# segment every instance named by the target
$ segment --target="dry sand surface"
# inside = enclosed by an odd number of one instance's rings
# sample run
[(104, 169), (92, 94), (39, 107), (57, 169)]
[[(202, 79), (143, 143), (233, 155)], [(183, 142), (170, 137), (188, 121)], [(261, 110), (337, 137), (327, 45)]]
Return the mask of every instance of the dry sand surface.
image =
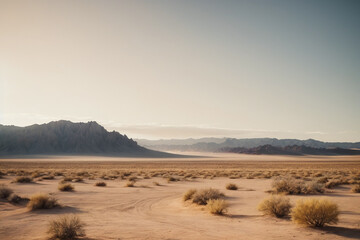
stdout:
[[(150, 179), (141, 179), (137, 181), (135, 187), (125, 187), (127, 180), (106, 180), (107, 187), (95, 187), (94, 183), (99, 180), (86, 180), (81, 183), (72, 183), (75, 187), (75, 192), (60, 192), (57, 188), (58, 182), (63, 178), (59, 176), (52, 180), (44, 180), (26, 184), (16, 183), (11, 183), (15, 176), (6, 175), (0, 181), (13, 189), (15, 193), (21, 196), (29, 196), (34, 193), (41, 192), (49, 193), (57, 198), (64, 207), (59, 209), (41, 210), (30, 212), (24, 205), (14, 205), (0, 199), (0, 239), (4, 240), (11, 239), (17, 240), (46, 239), (46, 233), (49, 221), (63, 214), (74, 213), (79, 215), (86, 225), (85, 229), (88, 239), (222, 239), (327, 239), (360, 239), (360, 194), (350, 192), (351, 185), (342, 185), (330, 190), (326, 193), (314, 196), (322, 198), (329, 198), (338, 204), (341, 212), (339, 225), (317, 229), (309, 228), (296, 225), (289, 219), (280, 219), (264, 216), (257, 210), (257, 206), (261, 200), (270, 194), (265, 192), (271, 188), (272, 179), (232, 179), (221, 177), (210, 179), (199, 178), (175, 182), (167, 182), (165, 178), (154, 177)], [(24, 168), (28, 170), (42, 166), (53, 169), (106, 169), (122, 168), (137, 169), (156, 168), (163, 169), (167, 166), (172, 169), (176, 167), (183, 169), (201, 169), (205, 167), (212, 168), (218, 168), (223, 163), (198, 163), (194, 162), (183, 164), (156, 162), (141, 162), (137, 164), (129, 163), (123, 164), (94, 162), (90, 163), (79, 162), (73, 163), (60, 162), (57, 164), (37, 162), (32, 161), (12, 163), (6, 160), (0, 163), (0, 170)], [(182, 194), (191, 188), (209, 188), (221, 189), (230, 205), (228, 212), (225, 216), (210, 215), (205, 208), (182, 202)], [(305, 165), (301, 162), (289, 164), (291, 169), (307, 168), (330, 169), (360, 169), (360, 163), (356, 160), (327, 166), (323, 163), (316, 162), (312, 165)], [(278, 168), (283, 168), (285, 163), (268, 163), (260, 162), (257, 169), (265, 168), (272, 165)], [(237, 164), (230, 162), (224, 168), (246, 168), (249, 163)], [(225, 185), (231, 182), (237, 184), (240, 188), (235, 191), (226, 190)], [(301, 195), (299, 196), (289, 196), (293, 204), (300, 198), (314, 197)], [(159, 182), (161, 186), (154, 186), (153, 181)]]

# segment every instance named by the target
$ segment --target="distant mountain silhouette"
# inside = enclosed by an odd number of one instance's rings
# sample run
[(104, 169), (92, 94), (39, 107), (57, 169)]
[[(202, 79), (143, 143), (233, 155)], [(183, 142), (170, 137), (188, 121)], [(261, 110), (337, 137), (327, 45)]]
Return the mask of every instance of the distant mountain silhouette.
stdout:
[(203, 138), (201, 139), (182, 139), (160, 140), (148, 140), (138, 139), (137, 142), (141, 145), (153, 149), (163, 151), (188, 151), (211, 152), (215, 152), (221, 149), (226, 148), (253, 148), (266, 145), (270, 145), (275, 147), (298, 146), (305, 146), (315, 148), (345, 148), (343, 149), (360, 148), (360, 142), (350, 143), (352, 142), (324, 142), (311, 139), (306, 140), (290, 139), (262, 138), (248, 138), (244, 139), (226, 138)]
[(17, 155), (52, 155), (56, 154), (65, 155), (96, 155), (119, 156), (132, 156), (155, 157), (164, 157), (173, 155), (147, 149), (138, 145), (134, 140), (130, 139), (126, 136), (114, 131), (110, 132), (96, 122), (80, 123), (74, 123), (69, 121), (61, 120), (39, 125), (37, 124), (26, 127), (6, 126), (0, 124), (0, 156)]
[(225, 148), (218, 150), (221, 152), (244, 153), (242, 154), (254, 154), (275, 155), (360, 155), (360, 150), (356, 150), (339, 148), (316, 148), (304, 146), (300, 146), (296, 145), (283, 147), (275, 147), (271, 145), (265, 145), (252, 148), (244, 148), (240, 147), (234, 148)]

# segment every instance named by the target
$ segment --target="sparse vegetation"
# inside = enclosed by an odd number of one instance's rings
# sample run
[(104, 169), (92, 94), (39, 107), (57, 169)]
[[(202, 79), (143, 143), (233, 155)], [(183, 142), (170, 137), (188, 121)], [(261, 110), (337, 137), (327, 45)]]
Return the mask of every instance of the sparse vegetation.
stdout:
[(360, 184), (356, 184), (358, 185), (354, 185), (352, 188), (352, 192), (356, 193), (360, 193)]
[(1, 184), (0, 187), (0, 198), (3, 199), (7, 199), (13, 192), (14, 191), (3, 184)]
[(211, 199), (207, 201), (207, 209), (208, 209), (210, 213), (220, 215), (222, 215), (227, 212), (228, 205), (226, 201), (222, 199)]
[(58, 188), (60, 191), (74, 191), (74, 186), (72, 184), (68, 183), (59, 183)]
[(326, 224), (336, 224), (338, 221), (339, 210), (338, 209), (338, 205), (329, 200), (325, 199), (308, 199), (304, 200), (299, 200), (296, 205), (292, 212), (292, 219), (295, 223), (316, 227), (322, 227)]
[(229, 190), (237, 190), (238, 188), (238, 186), (237, 185), (233, 183), (230, 183), (226, 185), (226, 189)]
[(274, 216), (278, 218), (281, 218), (289, 215), (291, 207), (292, 207), (290, 203), (290, 199), (287, 197), (279, 195), (273, 195), (268, 198), (264, 199), (258, 206), (258, 210), (262, 212), (266, 215)]
[(280, 178), (280, 177), (275, 178), (272, 184), (275, 193), (295, 195), (293, 194), (314, 194), (323, 193), (325, 190), (324, 184), (320, 183), (316, 181), (306, 182), (305, 181), (287, 176), (287, 177)]
[(35, 194), (30, 197), (30, 201), (28, 202), (27, 206), (30, 210), (45, 209), (49, 209), (53, 208), (58, 207), (60, 206), (55, 198), (52, 197), (47, 194), (43, 193), (39, 193)]
[(157, 186), (161, 186), (161, 184), (155, 181), (154, 180), (153, 185)]
[(68, 215), (66, 216), (61, 216), (57, 219), (50, 222), (48, 231), (49, 237), (49, 239), (54, 240), (73, 240), (78, 239), (85, 236), (84, 224), (77, 215)]
[(101, 187), (103, 187), (107, 186), (106, 182), (100, 181), (98, 182), (97, 183), (96, 181), (95, 186)]
[(199, 205), (206, 205), (209, 200), (213, 200), (222, 198), (223, 196), (224, 198), (224, 194), (219, 191), (220, 190), (210, 188), (208, 189), (203, 189), (195, 192), (192, 198), (193, 203), (195, 203)]
[(183, 201), (186, 201), (192, 199), (193, 195), (198, 191), (195, 189), (189, 189), (183, 196)]
[(135, 185), (135, 181), (128, 181), (125, 186), (128, 187), (134, 187)]
[(29, 183), (33, 181), (34, 180), (30, 177), (26, 176), (20, 176), (16, 177), (16, 178), (14, 182), (19, 183)]

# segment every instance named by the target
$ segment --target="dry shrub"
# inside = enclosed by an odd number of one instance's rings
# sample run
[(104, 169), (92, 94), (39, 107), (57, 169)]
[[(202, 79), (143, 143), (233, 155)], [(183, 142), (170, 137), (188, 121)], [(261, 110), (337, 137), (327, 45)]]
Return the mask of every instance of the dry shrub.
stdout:
[(55, 198), (51, 197), (47, 194), (42, 193), (38, 193), (33, 195), (32, 195), (28, 204), (27, 203), (27, 207), (31, 210), (44, 209), (49, 209), (60, 206)]
[(238, 186), (237, 185), (233, 183), (230, 183), (226, 185), (226, 189), (229, 190), (237, 190), (238, 188)]
[(352, 188), (352, 192), (356, 193), (360, 193), (360, 184), (356, 184), (358, 185), (354, 185)]
[(18, 176), (15, 180), (14, 182), (21, 183), (28, 183), (32, 182), (33, 179), (31, 177), (25, 176)]
[(268, 198), (263, 200), (258, 206), (258, 210), (262, 212), (266, 215), (274, 216), (280, 218), (284, 217), (289, 215), (291, 208), (290, 199), (287, 197), (279, 195), (273, 195)]
[(53, 240), (57, 239), (62, 240), (73, 240), (78, 239), (84, 236), (85, 236), (84, 226), (85, 226), (78, 216), (74, 215), (65, 215), (67, 216), (62, 216), (55, 220), (52, 220), (49, 225), (48, 234), (50, 235), (49, 239), (53, 239)]
[(285, 177), (283, 178), (275, 178), (272, 184), (272, 186), (274, 190), (274, 192), (278, 193), (294, 195), (295, 194), (313, 194), (322, 193), (325, 191), (324, 184), (320, 183), (316, 181), (306, 182), (302, 180), (291, 178), (293, 177)]
[(128, 187), (134, 187), (135, 185), (135, 181), (128, 181), (125, 186)]
[(275, 192), (277, 193), (294, 194), (299, 194), (301, 193), (302, 185), (302, 181), (289, 177), (280, 178), (278, 177), (276, 178), (275, 178), (272, 184), (272, 188), (273, 187)]
[(0, 187), (0, 198), (5, 199), (9, 197), (13, 192), (14, 191), (3, 184), (1, 184)]
[(54, 175), (45, 175), (47, 176), (42, 176), (41, 179), (46, 180), (51, 180), (55, 179)]
[(68, 183), (59, 183), (58, 188), (60, 191), (72, 191), (74, 190), (74, 186), (72, 184)]
[(329, 200), (325, 199), (307, 199), (305, 200), (299, 200), (295, 207), (292, 211), (292, 220), (297, 223), (311, 226), (316, 227), (322, 227), (326, 224), (336, 224), (338, 221), (339, 210), (338, 209), (338, 205)]
[(192, 199), (193, 203), (195, 203), (199, 205), (206, 205), (209, 200), (219, 199), (225, 196), (224, 195), (224, 194), (219, 191), (220, 190), (210, 188), (208, 189), (204, 189), (200, 190), (195, 193), (194, 194)]
[(195, 194), (197, 190), (195, 189), (189, 189), (183, 196), (183, 201), (186, 201), (192, 199), (193, 195)]
[(207, 209), (208, 209), (210, 213), (214, 214), (221, 215), (227, 212), (228, 205), (225, 200), (221, 199), (209, 199), (207, 203)]
[(161, 186), (161, 184), (155, 181), (154, 180), (153, 185), (157, 186)]
[(96, 181), (95, 186), (103, 187), (107, 186), (106, 182), (100, 181), (98, 182), (97, 183)]

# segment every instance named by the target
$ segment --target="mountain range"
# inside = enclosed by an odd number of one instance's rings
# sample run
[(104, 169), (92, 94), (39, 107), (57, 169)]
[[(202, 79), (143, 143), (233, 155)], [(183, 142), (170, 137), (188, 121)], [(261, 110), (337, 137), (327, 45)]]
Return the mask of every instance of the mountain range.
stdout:
[(198, 139), (182, 139), (160, 140), (149, 140), (137, 139), (137, 142), (141, 145), (153, 149), (161, 151), (168, 151), (211, 152), (216, 152), (220, 151), (225, 148), (253, 148), (266, 145), (270, 145), (275, 147), (298, 146), (305, 146), (315, 148), (342, 148), (347, 149), (360, 148), (360, 142), (324, 142), (312, 139), (303, 140), (295, 139), (288, 139), (266, 138), (246, 138), (242, 139), (230, 138), (202, 138)]
[(263, 154), (268, 155), (360, 155), (360, 150), (351, 149), (337, 148), (317, 148), (305, 146), (300, 146), (296, 145), (281, 147), (277, 147), (270, 145), (265, 145), (252, 148), (244, 148), (240, 147), (234, 148), (223, 148), (218, 151), (225, 152), (237, 153), (248, 154), (255, 154), (259, 155)]
[(80, 123), (74, 123), (69, 121), (61, 120), (39, 125), (37, 124), (25, 127), (9, 126), (0, 125), (0, 156), (19, 155), (93, 155), (116, 156), (160, 157), (176, 156), (171, 154), (150, 150), (137, 144), (137, 142), (115, 131), (109, 132), (103, 127), (96, 122)]

